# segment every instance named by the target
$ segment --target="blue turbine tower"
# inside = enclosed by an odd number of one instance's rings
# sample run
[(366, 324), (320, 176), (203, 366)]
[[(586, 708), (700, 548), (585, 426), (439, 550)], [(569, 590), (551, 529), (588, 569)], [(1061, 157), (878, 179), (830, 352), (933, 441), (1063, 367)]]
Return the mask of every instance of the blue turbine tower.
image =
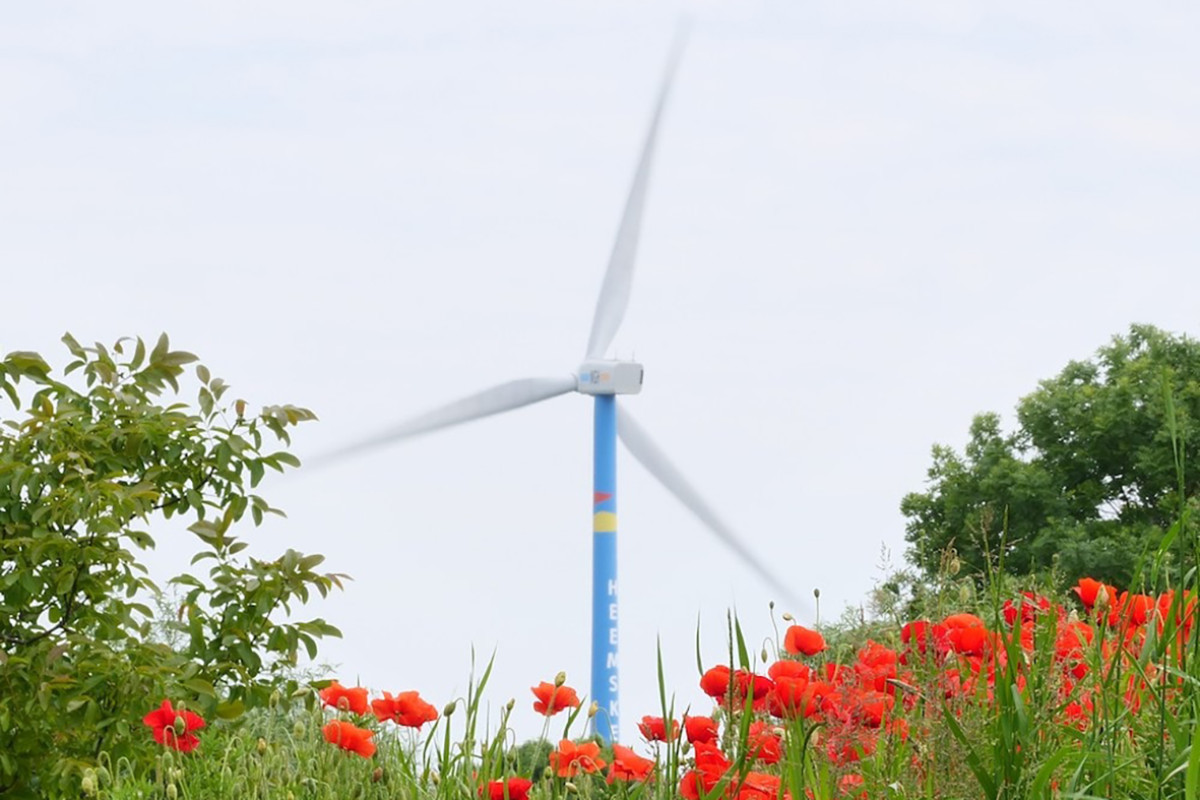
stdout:
[(608, 743), (617, 738), (619, 718), (617, 553), (617, 494), (616, 447), (618, 438), (642, 465), (690, 510), (753, 571), (786, 599), (797, 603), (784, 582), (776, 578), (713, 511), (623, 408), (618, 408), (617, 395), (638, 393), (642, 388), (643, 366), (635, 362), (605, 359), (605, 355), (621, 323), (629, 301), (638, 240), (658, 128), (681, 50), (681, 42), (677, 42), (668, 64), (600, 292), (584, 360), (575, 373), (555, 377), (519, 379), (495, 386), (411, 419), (368, 440), (341, 449), (320, 459), (324, 463), (451, 426), (515, 409), (574, 391), (594, 398), (593, 583), (591, 700), (599, 705), (593, 721), (595, 731)]

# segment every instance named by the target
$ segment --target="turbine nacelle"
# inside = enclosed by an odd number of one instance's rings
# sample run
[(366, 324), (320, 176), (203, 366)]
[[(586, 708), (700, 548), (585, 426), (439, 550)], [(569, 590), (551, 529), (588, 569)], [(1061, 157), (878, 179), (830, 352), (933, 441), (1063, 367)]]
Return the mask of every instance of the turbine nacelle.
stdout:
[(581, 393), (591, 395), (637, 394), (641, 391), (643, 380), (643, 364), (630, 361), (608, 360), (586, 360), (579, 368), (576, 377), (576, 390)]

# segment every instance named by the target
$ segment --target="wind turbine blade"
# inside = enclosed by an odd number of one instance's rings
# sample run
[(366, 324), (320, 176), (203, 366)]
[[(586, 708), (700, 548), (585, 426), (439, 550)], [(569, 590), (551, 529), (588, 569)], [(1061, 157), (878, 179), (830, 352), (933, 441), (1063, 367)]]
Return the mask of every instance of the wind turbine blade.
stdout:
[(501, 413), (548, 399), (575, 390), (577, 385), (575, 376), (519, 379), (498, 385), (461, 399), (408, 420), (373, 437), (312, 459), (313, 466), (324, 466), (331, 462), (373, 450), (400, 441), (473, 420)]
[(670, 90), (686, 36), (686, 29), (681, 27), (674, 43), (643, 147), (598, 299), (586, 353), (587, 358), (602, 358), (619, 328), (629, 302), (641, 223), (659, 124)]
[(808, 605), (797, 598), (787, 583), (779, 578), (747, 547), (739, 536), (722, 520), (646, 433), (623, 407), (617, 406), (617, 426), (619, 438), (638, 461), (751, 569), (786, 600), (807, 611)]

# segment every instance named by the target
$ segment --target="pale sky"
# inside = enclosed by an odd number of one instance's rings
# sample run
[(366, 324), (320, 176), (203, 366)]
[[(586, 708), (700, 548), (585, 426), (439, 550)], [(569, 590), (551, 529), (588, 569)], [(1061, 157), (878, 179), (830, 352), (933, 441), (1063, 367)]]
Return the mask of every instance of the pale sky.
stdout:
[[(825, 618), (866, 599), (885, 548), (903, 562), (902, 495), (922, 488), (934, 442), (961, 445), (975, 412), (1010, 412), (1020, 396), (1137, 321), (1197, 335), (1195, 259), (1200, 130), (1199, 14), (1190, 4), (909, 2), (584, 3), (162, 2), (12, 4), (0, 20), (0, 349), (37, 349), (61, 366), (63, 331), (88, 341), (167, 332), (254, 405), (292, 401), (322, 417), (295, 435), (301, 458), (335, 448), (466, 393), (512, 378), (570, 373), (582, 359), (601, 278), (677, 18), (690, 9), (693, 33), (662, 128), (631, 304), (613, 352), (646, 364), (645, 391), (623, 402), (743, 538), (806, 596), (819, 586)], [(438, 706), (465, 689), (470, 649), (498, 655), (490, 696), (496, 706), (516, 696), (521, 733), (539, 732), (528, 687), (563, 670), (582, 693), (588, 684), (591, 523), (591, 406), (572, 394), (321, 471), (273, 480), (263, 492), (290, 517), (248, 534), (263, 557), (290, 547), (328, 555), (327, 567), (355, 576), (347, 591), (310, 608), (346, 632), (323, 649), (344, 680), (393, 691), (418, 689)], [(629, 457), (619, 459), (622, 739), (634, 739), (633, 721), (657, 710), (656, 636), (679, 704), (708, 710), (696, 685), (694, 638), (700, 624), (706, 664), (722, 658), (725, 610), (735, 606), (754, 643), (771, 635), (768, 591)], [(164, 526), (152, 561), (164, 579), (195, 552), (191, 535)]]

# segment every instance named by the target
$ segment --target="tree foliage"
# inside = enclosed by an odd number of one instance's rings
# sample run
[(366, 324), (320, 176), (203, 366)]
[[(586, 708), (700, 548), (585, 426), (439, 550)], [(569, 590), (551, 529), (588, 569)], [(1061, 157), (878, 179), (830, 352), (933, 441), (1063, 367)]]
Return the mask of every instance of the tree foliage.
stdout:
[[(272, 444), (289, 444), (289, 428), (314, 416), (302, 407), (270, 406), (251, 416), (243, 400), (227, 401), (228, 386), (201, 364), (193, 367), (198, 383), (196, 408), (163, 396), (180, 392), (186, 366), (197, 362), (192, 354), (171, 349), (165, 334), (152, 349), (139, 339), (85, 348), (69, 335), (63, 338), (72, 359), (59, 377), (37, 353), (13, 352), (0, 359), (0, 390), (18, 411), (0, 426), (0, 793), (52, 795), (66, 793), (102, 750), (135, 763), (151, 753), (139, 719), (167, 695), (206, 713), (233, 717), (245, 707), (264, 704), (301, 651), (314, 655), (318, 638), (339, 632), (322, 620), (277, 621), (296, 604), (339, 585), (342, 576), (315, 572), (323, 557), (288, 551), (272, 561), (250, 557), (232, 530), (247, 515), (256, 525), (276, 510), (253, 491), (267, 471), (299, 466), (296, 457)], [(153, 640), (154, 613), (147, 601), (160, 591), (137, 554), (156, 544), (149, 527), (156, 519), (183, 517), (199, 545), (192, 565), (204, 571), (175, 577), (184, 601), (170, 622), (187, 631), (178, 650)], [(26, 386), (34, 390), (26, 403), (20, 396)]]
[(1055, 573), (1063, 583), (1089, 576), (1128, 586), (1141, 558), (1156, 547), (1200, 489), (1200, 471), (1191, 468), (1200, 452), (1195, 430), (1200, 421), (1200, 344), (1185, 336), (1173, 335), (1146, 325), (1133, 325), (1126, 336), (1116, 336), (1089, 361), (1073, 361), (1017, 404), (1017, 430), (1006, 434), (995, 412), (975, 416), (966, 448), (961, 454), (943, 445), (934, 445), (927, 492), (907, 494), (900, 507), (907, 520), (910, 559), (930, 577), (943, 568), (947, 551), (953, 551), (955, 562), (976, 575), (999, 568), (1016, 575)]

